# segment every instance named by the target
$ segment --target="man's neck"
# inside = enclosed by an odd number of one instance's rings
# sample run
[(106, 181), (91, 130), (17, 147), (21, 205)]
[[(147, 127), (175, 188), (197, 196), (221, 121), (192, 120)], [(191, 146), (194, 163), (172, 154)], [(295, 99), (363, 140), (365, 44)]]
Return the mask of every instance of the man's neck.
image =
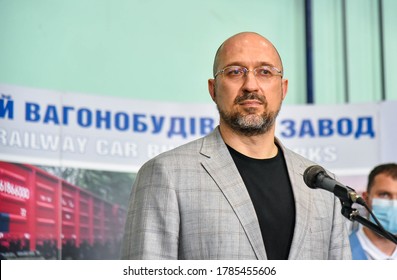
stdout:
[(271, 158), (277, 155), (278, 148), (274, 142), (274, 126), (266, 133), (260, 135), (250, 136), (246, 136), (238, 133), (233, 130), (227, 126), (221, 124), (220, 129), (221, 135), (226, 144), (242, 154), (252, 158), (261, 159)]
[(365, 227), (363, 229), (365, 234), (369, 239), (378, 249), (384, 253), (389, 256), (392, 255), (397, 245), (395, 244), (391, 241), (381, 236), (376, 233)]

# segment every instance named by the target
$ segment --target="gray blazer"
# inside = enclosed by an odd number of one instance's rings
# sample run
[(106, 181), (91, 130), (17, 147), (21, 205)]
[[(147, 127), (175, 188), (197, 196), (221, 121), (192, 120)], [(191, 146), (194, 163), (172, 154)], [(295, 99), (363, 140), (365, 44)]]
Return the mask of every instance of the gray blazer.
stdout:
[[(159, 155), (144, 164), (138, 173), (132, 190), (125, 231), (124, 242), (122, 248), (122, 259), (267, 259), (266, 252), (256, 214), (248, 192), (229, 152), (217, 128), (209, 135)], [(323, 190), (312, 190), (305, 185), (302, 175), (305, 169), (314, 163), (285, 148), (278, 142), (284, 153), (294, 195), (296, 211), (295, 227), (289, 259), (352, 259), (345, 220), (340, 212), (341, 208), (340, 203), (333, 194)]]

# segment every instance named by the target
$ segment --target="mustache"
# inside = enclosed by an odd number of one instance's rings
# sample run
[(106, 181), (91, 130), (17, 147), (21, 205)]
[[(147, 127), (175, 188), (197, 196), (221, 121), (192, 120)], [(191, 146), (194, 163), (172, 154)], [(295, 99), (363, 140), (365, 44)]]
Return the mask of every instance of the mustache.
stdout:
[(237, 96), (234, 101), (234, 104), (238, 104), (247, 100), (255, 100), (259, 101), (263, 104), (265, 104), (267, 102), (266, 98), (262, 95), (260, 95), (254, 92), (246, 92), (241, 95), (242, 96)]

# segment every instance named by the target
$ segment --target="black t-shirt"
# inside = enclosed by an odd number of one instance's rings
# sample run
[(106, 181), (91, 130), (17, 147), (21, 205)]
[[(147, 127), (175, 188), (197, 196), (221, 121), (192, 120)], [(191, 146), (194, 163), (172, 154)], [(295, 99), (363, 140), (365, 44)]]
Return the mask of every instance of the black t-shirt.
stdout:
[(291, 244), (295, 225), (295, 205), (291, 186), (283, 153), (279, 147), (277, 155), (273, 158), (267, 159), (256, 159), (248, 157), (227, 146), (244, 182), (251, 198), (257, 215), (268, 259), (271, 260), (284, 260), (288, 259)]

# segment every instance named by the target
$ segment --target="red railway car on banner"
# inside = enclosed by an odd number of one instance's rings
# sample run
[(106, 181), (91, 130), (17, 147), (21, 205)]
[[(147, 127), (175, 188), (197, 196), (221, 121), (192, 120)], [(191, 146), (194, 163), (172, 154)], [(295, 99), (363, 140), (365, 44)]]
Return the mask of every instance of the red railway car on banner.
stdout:
[(32, 165), (0, 162), (0, 252), (4, 258), (33, 257), (39, 257), (49, 259), (115, 259), (119, 258), (119, 252), (126, 212), (125, 208), (107, 201), (85, 190)]

